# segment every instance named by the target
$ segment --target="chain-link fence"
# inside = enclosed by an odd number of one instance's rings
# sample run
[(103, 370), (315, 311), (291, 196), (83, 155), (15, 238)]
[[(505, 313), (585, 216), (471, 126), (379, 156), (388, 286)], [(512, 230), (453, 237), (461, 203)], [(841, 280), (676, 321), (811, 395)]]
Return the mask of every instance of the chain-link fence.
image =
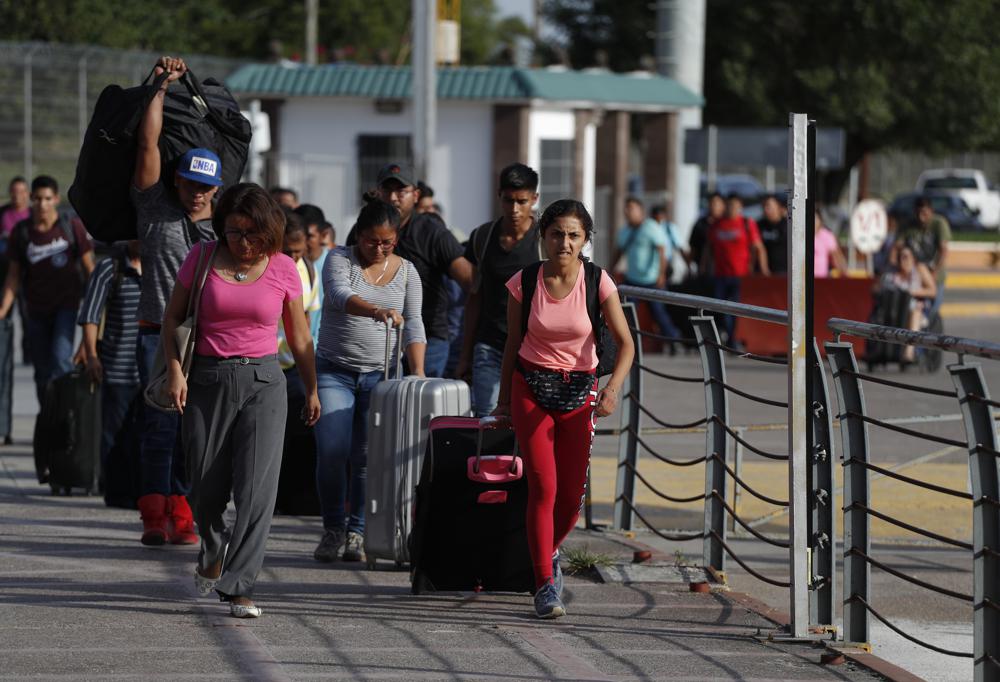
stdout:
[[(44, 43), (0, 41), (0, 181), (5, 188), (7, 179), (20, 174), (29, 178), (42, 173), (52, 175), (67, 189), (72, 180), (81, 143), (95, 103), (103, 88), (113, 83), (127, 87), (139, 84), (149, 73), (159, 54), (154, 52)], [(238, 60), (195, 55), (184, 55), (187, 64), (200, 79), (212, 77), (222, 81), (242, 63)]]

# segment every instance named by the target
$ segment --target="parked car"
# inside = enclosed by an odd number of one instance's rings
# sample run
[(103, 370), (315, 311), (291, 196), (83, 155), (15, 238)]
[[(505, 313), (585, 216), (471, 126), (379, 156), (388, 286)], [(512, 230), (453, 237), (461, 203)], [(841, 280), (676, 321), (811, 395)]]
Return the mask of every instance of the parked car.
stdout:
[(933, 169), (925, 171), (919, 176), (915, 190), (924, 193), (933, 192), (961, 197), (972, 211), (977, 214), (983, 226), (993, 229), (1000, 227), (1000, 193), (987, 180), (983, 172), (975, 169)]
[(888, 212), (901, 225), (913, 219), (915, 202), (918, 197), (927, 196), (935, 213), (942, 215), (948, 222), (953, 231), (976, 232), (986, 229), (977, 215), (960, 196), (954, 194), (912, 192), (899, 195), (895, 198), (889, 207)]

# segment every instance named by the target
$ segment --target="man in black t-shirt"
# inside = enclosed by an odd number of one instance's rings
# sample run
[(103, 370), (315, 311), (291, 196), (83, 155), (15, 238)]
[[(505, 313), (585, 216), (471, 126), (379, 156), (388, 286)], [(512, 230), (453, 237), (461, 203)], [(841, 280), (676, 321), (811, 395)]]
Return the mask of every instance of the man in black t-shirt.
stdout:
[(767, 254), (769, 268), (772, 274), (784, 274), (787, 267), (787, 209), (777, 196), (772, 194), (765, 197), (763, 204), (763, 217), (758, 223), (758, 229)]
[(537, 201), (538, 174), (524, 164), (514, 163), (500, 172), (498, 193), (501, 207), (501, 217), (478, 227), (471, 235), (464, 256), (476, 267), (472, 289), (466, 303), (463, 349), (456, 374), (463, 379), (471, 373), (473, 408), (478, 417), (489, 415), (497, 405), (504, 348), (507, 336), (507, 296), (506, 283), (516, 272), (541, 259), (538, 235), (535, 225), (534, 208)]
[[(473, 267), (463, 255), (462, 247), (436, 213), (416, 213), (414, 209), (420, 198), (414, 174), (408, 167), (399, 163), (390, 163), (381, 169), (377, 177), (377, 195), (383, 200), (393, 205), (400, 212), (401, 222), (394, 252), (413, 263), (420, 277), (423, 288), (422, 317), (427, 339), (424, 369), (427, 377), (443, 376), (449, 353), (448, 314), (448, 291), (444, 279), (446, 275), (457, 281), (465, 291), (471, 286)], [(353, 245), (356, 239), (353, 229), (347, 240), (347, 245)]]

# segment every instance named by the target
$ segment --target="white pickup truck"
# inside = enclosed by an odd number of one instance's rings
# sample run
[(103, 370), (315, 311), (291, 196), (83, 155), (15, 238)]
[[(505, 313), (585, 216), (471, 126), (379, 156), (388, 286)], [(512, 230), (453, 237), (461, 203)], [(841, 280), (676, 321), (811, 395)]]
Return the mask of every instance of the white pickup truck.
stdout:
[(949, 169), (933, 169), (922, 172), (916, 183), (916, 192), (922, 192), (954, 194), (960, 196), (973, 211), (977, 213), (983, 226), (990, 229), (997, 229), (1000, 225), (1000, 193), (988, 183), (983, 172), (975, 169)]

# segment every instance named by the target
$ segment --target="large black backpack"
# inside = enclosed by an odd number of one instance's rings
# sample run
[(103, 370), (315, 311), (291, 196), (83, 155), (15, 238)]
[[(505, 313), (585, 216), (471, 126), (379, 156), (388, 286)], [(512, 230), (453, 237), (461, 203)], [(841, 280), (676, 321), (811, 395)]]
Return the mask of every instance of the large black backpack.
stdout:
[[(106, 242), (136, 238), (136, 220), (130, 194), (136, 159), (138, 129), (147, 106), (167, 76), (165, 74), (134, 88), (108, 85), (99, 96), (79, 155), (75, 177), (68, 194), (71, 203), (93, 237)], [(189, 71), (165, 96), (163, 126), (159, 143), (163, 167), (161, 178), (170, 184), (179, 158), (191, 148), (204, 147), (216, 152), (222, 161), (222, 178), (226, 186), (238, 183), (247, 159), (251, 134), (251, 124), (241, 115), (234, 99), (225, 87), (210, 78), (201, 84)]]

